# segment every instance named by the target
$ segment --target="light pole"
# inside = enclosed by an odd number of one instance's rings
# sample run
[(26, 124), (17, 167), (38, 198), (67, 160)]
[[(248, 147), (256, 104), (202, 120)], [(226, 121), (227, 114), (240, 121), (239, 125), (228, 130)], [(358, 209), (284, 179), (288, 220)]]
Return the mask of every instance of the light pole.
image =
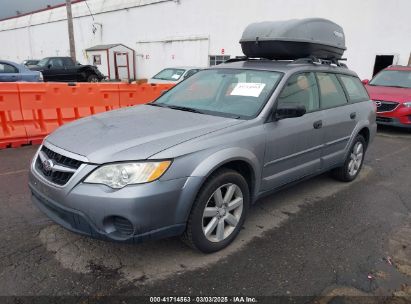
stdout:
[(66, 0), (67, 19), (68, 25), (69, 44), (70, 48), (70, 56), (73, 60), (75, 63), (76, 59), (75, 42), (74, 37), (73, 22), (71, 4), (71, 0)]

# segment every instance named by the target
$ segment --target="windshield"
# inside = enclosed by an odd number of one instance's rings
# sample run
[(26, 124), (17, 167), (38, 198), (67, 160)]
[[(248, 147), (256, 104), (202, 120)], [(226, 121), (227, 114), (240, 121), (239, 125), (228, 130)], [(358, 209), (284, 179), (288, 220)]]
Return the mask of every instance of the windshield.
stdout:
[(225, 69), (212, 69), (198, 72), (169, 91), (157, 99), (153, 104), (154, 105), (176, 108), (184, 108), (206, 114), (237, 118), (254, 118), (261, 110), (277, 85), (282, 76), (280, 72), (247, 70)]
[(45, 67), (48, 61), (48, 58), (45, 58), (41, 60), (36, 64), (41, 67)]
[(411, 88), (411, 71), (388, 70), (385, 70), (376, 75), (375, 78), (370, 81), (369, 85), (376, 86), (400, 87), (405, 88)]
[(178, 69), (168, 68), (163, 70), (154, 76), (153, 75), (153, 79), (168, 80), (173, 81), (175, 81), (179, 80), (184, 73), (186, 71), (183, 69)]

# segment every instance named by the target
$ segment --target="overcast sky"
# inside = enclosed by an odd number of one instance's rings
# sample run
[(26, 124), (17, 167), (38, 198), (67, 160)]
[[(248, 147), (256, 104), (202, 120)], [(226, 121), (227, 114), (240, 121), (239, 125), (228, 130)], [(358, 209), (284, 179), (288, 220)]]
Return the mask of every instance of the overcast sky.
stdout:
[(16, 11), (19, 11), (20, 13), (24, 13), (48, 7), (46, 5), (54, 5), (66, 2), (63, 0), (0, 0), (0, 19), (2, 19), (13, 16), (16, 16)]

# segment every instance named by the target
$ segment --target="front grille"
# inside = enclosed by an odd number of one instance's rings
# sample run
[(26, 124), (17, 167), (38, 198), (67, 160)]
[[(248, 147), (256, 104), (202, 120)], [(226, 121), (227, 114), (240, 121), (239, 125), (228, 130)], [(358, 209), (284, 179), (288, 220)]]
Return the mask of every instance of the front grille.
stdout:
[(374, 100), (374, 101), (376, 104), (377, 108), (377, 112), (381, 113), (382, 112), (386, 112), (393, 111), (399, 104), (398, 102), (384, 101)]
[(74, 174), (79, 167), (81, 166), (82, 162), (65, 156), (58, 153), (44, 146), (43, 146), (40, 151), (35, 164), (37, 170), (44, 178), (53, 183), (62, 186), (66, 184)]
[(376, 120), (378, 122), (392, 122), (393, 120), (392, 118), (384, 117), (378, 117), (377, 115)]
[(113, 219), (113, 225), (118, 233), (122, 235), (123, 236), (128, 236), (132, 234), (133, 234), (134, 230), (133, 226), (131, 222), (125, 218), (117, 216), (116, 215)]
[(62, 155), (55, 152), (44, 146), (43, 145), (42, 150), (46, 155), (47, 155), (49, 159), (55, 160), (57, 163), (71, 168), (78, 169), (82, 163), (82, 162)]

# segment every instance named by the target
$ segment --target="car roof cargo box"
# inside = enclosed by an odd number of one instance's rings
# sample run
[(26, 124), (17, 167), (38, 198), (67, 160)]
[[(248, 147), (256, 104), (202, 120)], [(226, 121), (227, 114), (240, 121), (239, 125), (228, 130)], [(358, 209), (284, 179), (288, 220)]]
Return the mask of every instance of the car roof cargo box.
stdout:
[(301, 58), (314, 57), (322, 59), (340, 59), (346, 49), (345, 42), (345, 36), (342, 27), (331, 21), (326, 19), (316, 18), (309, 18), (307, 19), (296, 19), (285, 21), (280, 21), (253, 23), (246, 27), (241, 38), (240, 42), (243, 52), (247, 57), (254, 58), (261, 58), (283, 60), (292, 60)]

